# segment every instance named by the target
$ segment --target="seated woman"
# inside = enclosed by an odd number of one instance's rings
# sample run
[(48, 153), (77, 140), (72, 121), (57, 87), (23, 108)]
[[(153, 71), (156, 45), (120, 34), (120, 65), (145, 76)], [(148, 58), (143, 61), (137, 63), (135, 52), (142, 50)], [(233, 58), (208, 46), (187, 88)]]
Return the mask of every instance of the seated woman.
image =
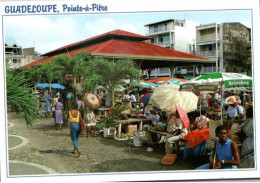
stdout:
[(240, 159), (237, 147), (235, 143), (227, 137), (228, 130), (223, 126), (218, 126), (215, 131), (216, 135), (216, 136), (220, 139), (215, 142), (215, 147), (213, 153), (215, 157), (216, 158), (211, 158), (210, 163), (206, 164), (203, 165), (195, 169), (236, 169), (237, 167), (240, 163)]
[[(172, 150), (172, 145), (176, 142), (180, 140), (184, 136), (188, 133), (188, 131), (183, 125), (179, 118), (180, 118), (178, 111), (176, 109), (175, 117), (171, 123), (170, 124), (172, 127), (168, 126), (170, 125), (168, 124), (167, 129), (172, 128), (172, 134), (166, 136), (165, 146), (166, 152), (171, 154), (173, 149)], [(177, 132), (179, 133), (174, 133)]]
[(201, 116), (200, 116), (195, 119), (195, 124), (196, 122), (197, 129), (201, 130), (204, 129), (209, 128), (209, 118), (206, 117), (206, 110), (202, 110), (201, 112)]

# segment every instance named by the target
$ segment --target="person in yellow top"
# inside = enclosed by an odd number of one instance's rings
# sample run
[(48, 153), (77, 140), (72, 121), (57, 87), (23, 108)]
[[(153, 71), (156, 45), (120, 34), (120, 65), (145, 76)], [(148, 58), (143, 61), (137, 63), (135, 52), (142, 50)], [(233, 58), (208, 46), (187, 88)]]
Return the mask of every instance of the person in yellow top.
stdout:
[(76, 102), (73, 102), (72, 105), (72, 110), (69, 111), (70, 128), (70, 133), (72, 142), (74, 146), (74, 151), (71, 153), (77, 153), (77, 156), (80, 157), (80, 152), (79, 148), (78, 143), (80, 132), (80, 121), (82, 121), (82, 118), (80, 113), (78, 109), (77, 111), (78, 106)]

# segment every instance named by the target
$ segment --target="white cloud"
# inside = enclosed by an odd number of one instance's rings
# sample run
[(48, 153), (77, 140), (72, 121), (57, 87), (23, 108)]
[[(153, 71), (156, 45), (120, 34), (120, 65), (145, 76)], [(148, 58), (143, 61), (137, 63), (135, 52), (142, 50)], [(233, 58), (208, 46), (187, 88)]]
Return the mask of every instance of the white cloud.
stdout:
[(117, 29), (138, 33), (138, 30), (132, 25), (128, 23), (120, 24), (114, 20), (110, 18), (101, 18), (95, 21), (91, 22), (87, 19), (85, 24), (79, 21), (74, 17), (62, 16), (58, 17), (44, 16), (16, 16), (12, 17), (5, 17), (4, 21), (5, 31), (5, 36), (12, 37), (20, 43), (23, 48), (34, 47), (39, 52), (43, 54), (52, 50), (63, 46), (69, 44), (95, 36), (110, 31)]
[(27, 47), (31, 47), (35, 46), (37, 51), (44, 53), (57, 48), (73, 42), (77, 37), (79, 30), (80, 30), (78, 26), (76, 21), (72, 18), (66, 17), (60, 17), (56, 19), (52, 20), (44, 16), (18, 16), (16, 17), (7, 17), (5, 21), (5, 36), (9, 36), (13, 37), (20, 43), (22, 47), (26, 48)]
[(127, 23), (123, 24), (120, 24), (113, 20), (114, 19), (108, 18), (101, 18), (94, 22), (90, 23), (89, 22), (85, 24), (86, 31), (88, 32), (88, 35), (93, 36), (97, 35), (110, 31), (117, 29), (119, 29), (135, 33), (137, 33), (137, 29), (132, 25)]

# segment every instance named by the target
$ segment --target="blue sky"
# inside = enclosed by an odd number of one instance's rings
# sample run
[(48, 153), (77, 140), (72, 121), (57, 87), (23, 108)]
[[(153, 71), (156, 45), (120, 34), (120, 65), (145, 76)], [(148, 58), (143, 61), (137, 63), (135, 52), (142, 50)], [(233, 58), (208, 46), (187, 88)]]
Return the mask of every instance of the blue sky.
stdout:
[(4, 16), (4, 28), (5, 38), (10, 37), (14, 38), (20, 46), (26, 48), (31, 47), (35, 47), (38, 52), (44, 53), (65, 45), (116, 29), (120, 29), (143, 35), (145, 34), (145, 30), (144, 25), (155, 22), (170, 19), (184, 19), (196, 22), (200, 24), (230, 22), (239, 22), (250, 28), (252, 27), (251, 12), (250, 10), (219, 10), (215, 11), (186, 11), (164, 12), (133, 13), (121, 13), (93, 14), (79, 15), (75, 14), (65, 15), (52, 15), (14, 16)]

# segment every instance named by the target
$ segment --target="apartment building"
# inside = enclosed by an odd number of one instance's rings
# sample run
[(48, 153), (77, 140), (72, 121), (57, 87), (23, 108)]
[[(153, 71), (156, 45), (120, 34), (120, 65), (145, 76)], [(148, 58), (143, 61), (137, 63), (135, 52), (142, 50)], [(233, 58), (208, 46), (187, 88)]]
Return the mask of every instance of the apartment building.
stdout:
[(24, 61), (24, 56), (22, 47), (19, 46), (15, 44), (13, 45), (9, 45), (5, 44), (5, 59), (10, 66), (10, 68), (17, 68), (21, 67)]
[[(145, 25), (146, 31), (146, 36), (152, 37), (152, 39), (147, 41), (147, 42), (158, 45), (164, 47), (187, 53), (194, 54), (196, 53), (196, 27), (198, 23), (186, 20), (169, 19), (162, 21), (153, 23)], [(159, 68), (151, 71), (151, 78), (162, 77), (167, 77), (171, 76), (170, 68), (166, 67), (164, 68)], [(186, 67), (179, 67), (175, 68), (174, 73), (179, 76), (180, 74), (188, 76), (189, 75), (194, 75), (193, 66), (188, 68)], [(148, 75), (148, 71), (143, 71), (142, 75)]]
[[(233, 22), (231, 23), (223, 23), (219, 24), (215, 23), (200, 25), (196, 27), (196, 47), (198, 56), (206, 57), (212, 60), (215, 60), (216, 66), (212, 67), (206, 67), (202, 68), (202, 73), (213, 72), (217, 71), (218, 72), (248, 72), (245, 70), (249, 69), (251, 60), (251, 29), (238, 22)], [(235, 55), (236, 50), (234, 50), (234, 46), (239, 46), (233, 41), (236, 40), (238, 45), (239, 43), (242, 49), (242, 44), (246, 44), (245, 49), (240, 52), (249, 52), (249, 58), (243, 61), (246, 63), (239, 68), (236, 67), (236, 63), (230, 62), (230, 55)], [(238, 58), (239, 61), (239, 55)]]
[(32, 48), (25, 48), (23, 49), (24, 59), (23, 65), (25, 65), (33, 62), (34, 61), (38, 60), (42, 58), (43, 58), (40, 53), (36, 51), (34, 47), (30, 47)]
[(18, 68), (30, 63), (41, 58), (43, 58), (35, 49), (34, 47), (30, 48), (24, 48), (24, 49), (20, 46), (16, 45), (18, 44), (8, 45), (6, 42), (5, 45), (5, 58), (7, 62), (10, 66), (10, 68)]

